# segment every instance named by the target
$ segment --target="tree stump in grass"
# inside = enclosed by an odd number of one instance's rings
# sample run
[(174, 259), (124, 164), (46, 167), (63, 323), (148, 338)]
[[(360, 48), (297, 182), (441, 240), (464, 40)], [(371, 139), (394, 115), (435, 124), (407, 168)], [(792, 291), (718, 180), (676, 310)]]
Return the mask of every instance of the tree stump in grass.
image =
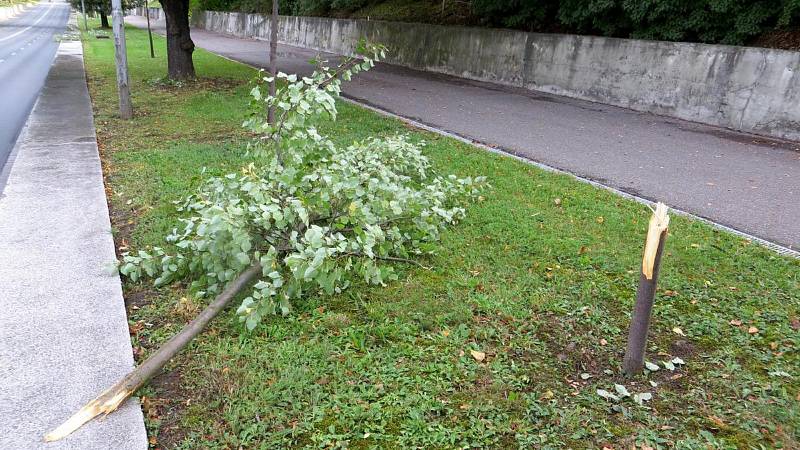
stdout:
[(635, 304), (630, 326), (627, 347), (623, 362), (624, 373), (628, 376), (632, 376), (641, 372), (643, 367), (651, 314), (656, 290), (661, 258), (668, 230), (669, 218), (666, 205), (662, 203), (658, 203), (650, 219), (647, 234)]

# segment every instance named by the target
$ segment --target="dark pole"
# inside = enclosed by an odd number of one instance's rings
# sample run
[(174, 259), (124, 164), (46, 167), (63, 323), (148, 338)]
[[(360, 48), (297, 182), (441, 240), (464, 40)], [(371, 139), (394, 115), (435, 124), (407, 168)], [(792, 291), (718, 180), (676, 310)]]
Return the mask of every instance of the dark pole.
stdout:
[[(278, 9), (278, 0), (272, 0), (272, 13), (270, 25), (270, 46), (269, 61), (272, 80), (269, 91), (271, 96), (275, 96), (276, 92), (277, 78), (277, 47), (278, 33), (277, 29)], [(274, 124), (275, 118), (275, 107), (271, 106), (268, 110), (268, 123)]]
[(147, 25), (149, 41), (150, 48), (151, 58), (155, 58), (154, 51), (152, 36), (150, 23), (149, 10), (147, 3), (145, 3), (145, 8), (147, 23)]
[(661, 258), (668, 231), (669, 216), (667, 214), (667, 207), (662, 203), (658, 203), (649, 223), (636, 299), (630, 327), (626, 351), (623, 361), (623, 371), (628, 376), (633, 376), (641, 372), (643, 367), (651, 314), (656, 290)]

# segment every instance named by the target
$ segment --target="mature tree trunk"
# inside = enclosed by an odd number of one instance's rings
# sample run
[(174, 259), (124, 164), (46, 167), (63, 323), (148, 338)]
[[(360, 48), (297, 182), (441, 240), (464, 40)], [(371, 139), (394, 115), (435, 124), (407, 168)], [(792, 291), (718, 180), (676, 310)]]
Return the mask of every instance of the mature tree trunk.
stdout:
[(195, 70), (193, 65), (192, 54), (195, 46), (190, 36), (189, 17), (189, 0), (160, 0), (165, 15), (166, 23), (168, 67), (168, 77), (175, 80), (193, 78), (195, 77)]
[(107, 13), (105, 9), (106, 8), (99, 9), (99, 13), (101, 21), (101, 27), (104, 28), (110, 28), (110, 25), (108, 19)]

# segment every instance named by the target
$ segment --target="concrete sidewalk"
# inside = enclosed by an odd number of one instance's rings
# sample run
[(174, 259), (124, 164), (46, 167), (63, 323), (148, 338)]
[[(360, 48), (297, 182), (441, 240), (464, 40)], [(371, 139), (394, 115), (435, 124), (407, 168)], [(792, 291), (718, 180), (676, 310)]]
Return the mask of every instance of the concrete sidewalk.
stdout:
[[(800, 158), (800, 143), (775, 140), (626, 109), (514, 88), (381, 64), (344, 85), (343, 93), (346, 97), (390, 113), (556, 168), (645, 199), (664, 202), (671, 206), (737, 230), (795, 250), (800, 249)], [(197, 46), (232, 59), (261, 67), (267, 64), (268, 42), (233, 37), (194, 28), (191, 35)], [(308, 62), (317, 52), (279, 44), (279, 69), (288, 73), (308, 74), (310, 68)], [(134, 26), (145, 27), (144, 17), (130, 16), (125, 19)], [(155, 32), (164, 33), (164, 23), (153, 24)]]
[(42, 437), (134, 367), (131, 346), (119, 276), (110, 274), (106, 267), (116, 260), (91, 109), (84, 72), (80, 42), (63, 42), (60, 47), (41, 94), (6, 168), (8, 181), (0, 195), (0, 381), (0, 448), (17, 450), (36, 449), (146, 449), (148, 445), (142, 414), (137, 399), (128, 400), (119, 410), (102, 421), (92, 421), (62, 441), (44, 445)]

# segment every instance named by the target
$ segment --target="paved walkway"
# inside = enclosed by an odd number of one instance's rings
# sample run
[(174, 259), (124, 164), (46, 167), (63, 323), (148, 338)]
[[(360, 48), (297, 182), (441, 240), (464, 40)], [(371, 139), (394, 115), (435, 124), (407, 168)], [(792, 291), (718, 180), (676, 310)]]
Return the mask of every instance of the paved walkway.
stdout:
[[(790, 248), (800, 248), (800, 143), (774, 140), (611, 106), (382, 64), (343, 86), (346, 96), (372, 106), (572, 173), (647, 199), (662, 201), (674, 207)], [(267, 64), (268, 42), (237, 38), (193, 28), (192, 37), (197, 46), (238, 61), (263, 67)], [(308, 73), (308, 61), (316, 52), (295, 47), (279, 45), (279, 69), (285, 72)], [(127, 17), (128, 23), (144, 27), (144, 17)], [(163, 34), (161, 22), (154, 30)]]
[(134, 367), (127, 321), (119, 278), (103, 268), (115, 260), (115, 255), (89, 98), (84, 73), (80, 42), (61, 43), (42, 92), (6, 168), (8, 178), (0, 197), (0, 448), (17, 450), (38, 449), (147, 449), (148, 445), (141, 410), (136, 400), (128, 400), (119, 410), (102, 421), (93, 421), (61, 441), (44, 445), (42, 437)]

